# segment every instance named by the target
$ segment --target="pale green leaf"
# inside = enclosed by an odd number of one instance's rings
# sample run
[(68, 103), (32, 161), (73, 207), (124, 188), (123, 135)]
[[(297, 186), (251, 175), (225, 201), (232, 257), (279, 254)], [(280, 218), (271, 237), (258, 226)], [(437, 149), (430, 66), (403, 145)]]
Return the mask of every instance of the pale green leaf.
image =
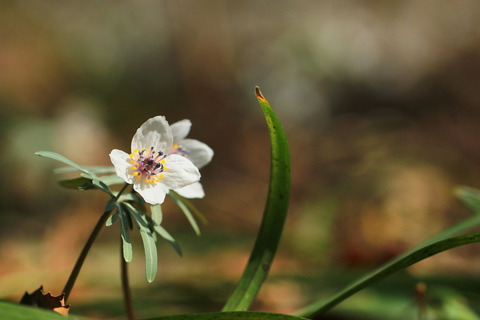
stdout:
[(153, 220), (155, 224), (160, 225), (163, 219), (163, 215), (161, 205), (159, 204), (155, 204), (157, 205), (151, 205), (150, 207), (152, 220)]
[(150, 284), (155, 279), (157, 271), (158, 265), (157, 267), (158, 262), (156, 246), (154, 239), (150, 230), (141, 227), (140, 232), (144, 247), (146, 263), (146, 269), (145, 271), (146, 279)]
[(185, 205), (179, 197), (177, 197), (176, 193), (170, 192), (168, 195), (175, 201), (178, 206), (182, 211), (186, 217), (193, 229), (197, 235), (198, 236), (202, 235), (201, 234), (199, 227), (189, 208)]
[(37, 155), (55, 160), (59, 161), (72, 167), (88, 175), (87, 178), (92, 178), (96, 177), (96, 175), (88, 169), (77, 164), (63, 156), (57, 153), (48, 151), (39, 151), (34, 153)]
[(155, 225), (154, 228), (155, 231), (164, 239), (171, 244), (178, 254), (178, 255), (182, 256), (183, 255), (182, 250), (180, 246), (173, 237), (173, 236), (170, 235), (166, 229), (159, 225)]

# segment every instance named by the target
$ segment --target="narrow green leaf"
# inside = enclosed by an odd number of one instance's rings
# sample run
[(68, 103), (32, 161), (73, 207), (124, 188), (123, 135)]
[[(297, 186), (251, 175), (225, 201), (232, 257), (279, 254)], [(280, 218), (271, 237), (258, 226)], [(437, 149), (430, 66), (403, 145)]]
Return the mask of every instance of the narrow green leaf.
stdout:
[(176, 196), (178, 198), (185, 204), (192, 214), (193, 213), (196, 217), (196, 218), (200, 220), (200, 222), (204, 225), (208, 224), (208, 220), (207, 219), (195, 206), (190, 200), (181, 196), (177, 193), (172, 190), (169, 192), (173, 192)]
[(190, 314), (177, 315), (157, 317), (153, 318), (145, 319), (143, 320), (306, 320), (306, 318), (295, 316), (283, 314), (262, 312), (249, 312), (241, 311), (239, 312), (220, 312), (212, 313)]
[(465, 186), (459, 186), (454, 189), (454, 191), (455, 195), (460, 199), (462, 203), (472, 210), (475, 214), (479, 214), (480, 212), (480, 190), (473, 188)]
[(60, 180), (59, 183), (61, 186), (70, 189), (76, 189), (82, 191), (91, 189), (95, 189), (94, 185), (92, 184), (92, 180), (84, 177), (79, 177), (79, 178)]
[(123, 248), (123, 255), (126, 262), (131, 262), (133, 257), (133, 253), (132, 246), (129, 235), (129, 233), (128, 212), (125, 211), (121, 205), (118, 206), (119, 210), (120, 226), (120, 231), (122, 240)]
[(182, 250), (180, 246), (173, 237), (173, 236), (170, 235), (166, 229), (159, 225), (155, 225), (154, 228), (155, 231), (164, 239), (171, 244), (174, 249), (175, 249), (179, 256), (183, 256)]
[(121, 205), (125, 207), (130, 213), (138, 228), (139, 228), (144, 247), (146, 263), (146, 280), (151, 283), (155, 278), (157, 272), (158, 264), (157, 252), (156, 248), (155, 239), (150, 229), (149, 223), (145, 214), (139, 211), (134, 206), (129, 203), (122, 203)]
[(425, 246), (412, 252), (408, 252), (391, 261), (359, 279), (328, 299), (321, 301), (315, 302), (294, 314), (305, 317), (312, 317), (326, 312), (357, 292), (367, 287), (377, 283), (389, 276), (406, 268), (418, 262), (441, 252), (463, 245), (480, 242), (480, 232), (475, 232), (438, 241)]
[(170, 192), (168, 195), (173, 199), (182, 211), (186, 217), (196, 234), (200, 237), (201, 233), (197, 223), (190, 210), (182, 201), (179, 197), (177, 197), (176, 193)]
[(18, 304), (9, 302), (0, 301), (0, 319), (17, 320), (33, 320), (31, 319), (40, 320), (88, 320), (87, 318), (75, 316), (63, 316), (55, 312), (44, 309), (37, 308)]
[(290, 188), (290, 155), (289, 148), (285, 133), (272, 108), (257, 87), (256, 90), (256, 95), (265, 117), (267, 124), (269, 133), (271, 148), (271, 159), (269, 188), (261, 226), (253, 249), (250, 258), (241, 278), (237, 284), (232, 294), (223, 309), (223, 311), (238, 311), (247, 310), (255, 298), (261, 286), (266, 278), (277, 249), (283, 228), (288, 208)]
[(158, 265), (157, 267), (158, 262), (156, 246), (154, 239), (150, 230), (143, 228), (139, 230), (140, 232), (144, 247), (145, 253), (146, 265), (146, 269), (145, 276), (146, 274), (146, 279), (150, 284), (155, 279), (157, 271)]
[(118, 211), (116, 212), (109, 217), (106, 222), (106, 226), (108, 227), (112, 225), (116, 222), (116, 219), (117, 221), (119, 217), (119, 213)]
[(146, 229), (150, 230), (150, 227), (147, 219), (145, 214), (144, 213), (139, 211), (136, 207), (129, 203), (125, 202), (121, 204), (130, 212), (130, 213), (139, 229)]
[[(115, 196), (108, 186), (106, 185), (101, 181), (97, 179), (92, 179), (92, 184), (98, 189), (106, 193), (112, 197), (116, 197)], [(84, 174), (82, 172), (81, 176), (83, 177)]]
[(163, 219), (163, 215), (160, 203), (156, 205), (150, 205), (151, 215), (152, 219), (155, 224), (160, 225)]
[(85, 173), (91, 177), (96, 177), (94, 173), (84, 167), (81, 166), (77, 164), (63, 156), (57, 153), (48, 151), (39, 151), (34, 153), (37, 155), (55, 160), (59, 161), (80, 171)]
[(115, 199), (109, 199), (106, 204), (104, 210), (104, 212), (108, 212), (112, 211), (115, 207), (117, 203)]
[[(116, 173), (115, 168), (112, 166), (81, 166), (85, 169), (98, 175), (99, 174), (111, 174)], [(62, 168), (58, 168), (54, 169), (54, 173), (58, 174), (67, 173), (78, 171), (80, 171), (76, 168), (70, 167), (60, 167)]]
[(116, 175), (105, 175), (103, 176), (99, 176), (98, 179), (106, 185), (109, 186), (114, 185), (125, 184), (125, 180)]

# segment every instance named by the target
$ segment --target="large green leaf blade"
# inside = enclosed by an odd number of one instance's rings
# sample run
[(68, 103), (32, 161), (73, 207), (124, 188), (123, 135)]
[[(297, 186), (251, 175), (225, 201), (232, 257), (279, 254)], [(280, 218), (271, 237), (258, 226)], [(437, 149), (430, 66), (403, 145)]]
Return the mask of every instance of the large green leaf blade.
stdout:
[(250, 258), (241, 278), (237, 284), (232, 294), (225, 305), (222, 311), (239, 311), (248, 310), (251, 304), (254, 300), (261, 286), (266, 278), (277, 249), (286, 217), (288, 207), (290, 188), (290, 155), (289, 148), (285, 133), (280, 122), (257, 86), (256, 91), (256, 95), (265, 117), (267, 124), (269, 133), (271, 148), (271, 159), (269, 187), (266, 204), (260, 229), (253, 249)]
[(33, 320), (31, 319), (40, 320), (88, 320), (87, 318), (75, 316), (63, 316), (55, 312), (43, 309), (12, 303), (8, 302), (0, 301), (0, 319), (17, 320)]
[(238, 312), (220, 312), (212, 313), (190, 314), (177, 315), (157, 317), (153, 318), (145, 319), (143, 320), (306, 320), (306, 318), (295, 316), (283, 314), (263, 312), (254, 312), (240, 311)]
[(325, 300), (315, 302), (294, 314), (305, 317), (312, 317), (326, 312), (354, 294), (367, 287), (377, 283), (389, 276), (402, 270), (418, 262), (441, 252), (463, 245), (480, 242), (480, 232), (476, 232), (445, 239), (431, 243), (420, 248), (406, 253), (386, 264), (378, 268), (372, 272), (362, 277), (331, 297)]

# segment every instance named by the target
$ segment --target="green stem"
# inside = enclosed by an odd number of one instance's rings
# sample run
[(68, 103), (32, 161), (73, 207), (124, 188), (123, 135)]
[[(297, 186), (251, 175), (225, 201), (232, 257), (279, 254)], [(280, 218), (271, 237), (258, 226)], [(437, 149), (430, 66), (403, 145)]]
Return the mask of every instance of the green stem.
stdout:
[(124, 302), (128, 320), (134, 320), (136, 319), (133, 308), (128, 276), (128, 267), (126, 262), (123, 256), (123, 241), (120, 236), (120, 251), (121, 275), (122, 291), (124, 299)]
[[(64, 287), (63, 291), (64, 295), (65, 303), (66, 304), (72, 289), (76, 281), (76, 280), (90, 249), (98, 235), (100, 231), (105, 224), (109, 216), (113, 209), (105, 210), (95, 226), (87, 241), (84, 246), (68, 279)], [(128, 184), (125, 184), (114, 199), (115, 203), (128, 186)]]

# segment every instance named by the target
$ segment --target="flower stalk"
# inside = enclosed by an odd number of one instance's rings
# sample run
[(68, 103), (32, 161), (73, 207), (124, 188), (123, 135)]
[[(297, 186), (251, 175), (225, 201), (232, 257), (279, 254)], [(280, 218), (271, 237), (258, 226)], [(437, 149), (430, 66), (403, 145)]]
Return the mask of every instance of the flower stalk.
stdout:
[[(78, 275), (89, 252), (100, 231), (105, 224), (108, 218), (113, 210), (113, 209), (106, 209), (98, 221), (88, 239), (84, 246), (68, 279), (63, 289), (65, 304), (67, 303), (69, 296), (78, 276)], [(117, 201), (121, 195), (125, 190), (128, 186), (128, 184), (125, 184), (115, 197), (113, 201)]]

